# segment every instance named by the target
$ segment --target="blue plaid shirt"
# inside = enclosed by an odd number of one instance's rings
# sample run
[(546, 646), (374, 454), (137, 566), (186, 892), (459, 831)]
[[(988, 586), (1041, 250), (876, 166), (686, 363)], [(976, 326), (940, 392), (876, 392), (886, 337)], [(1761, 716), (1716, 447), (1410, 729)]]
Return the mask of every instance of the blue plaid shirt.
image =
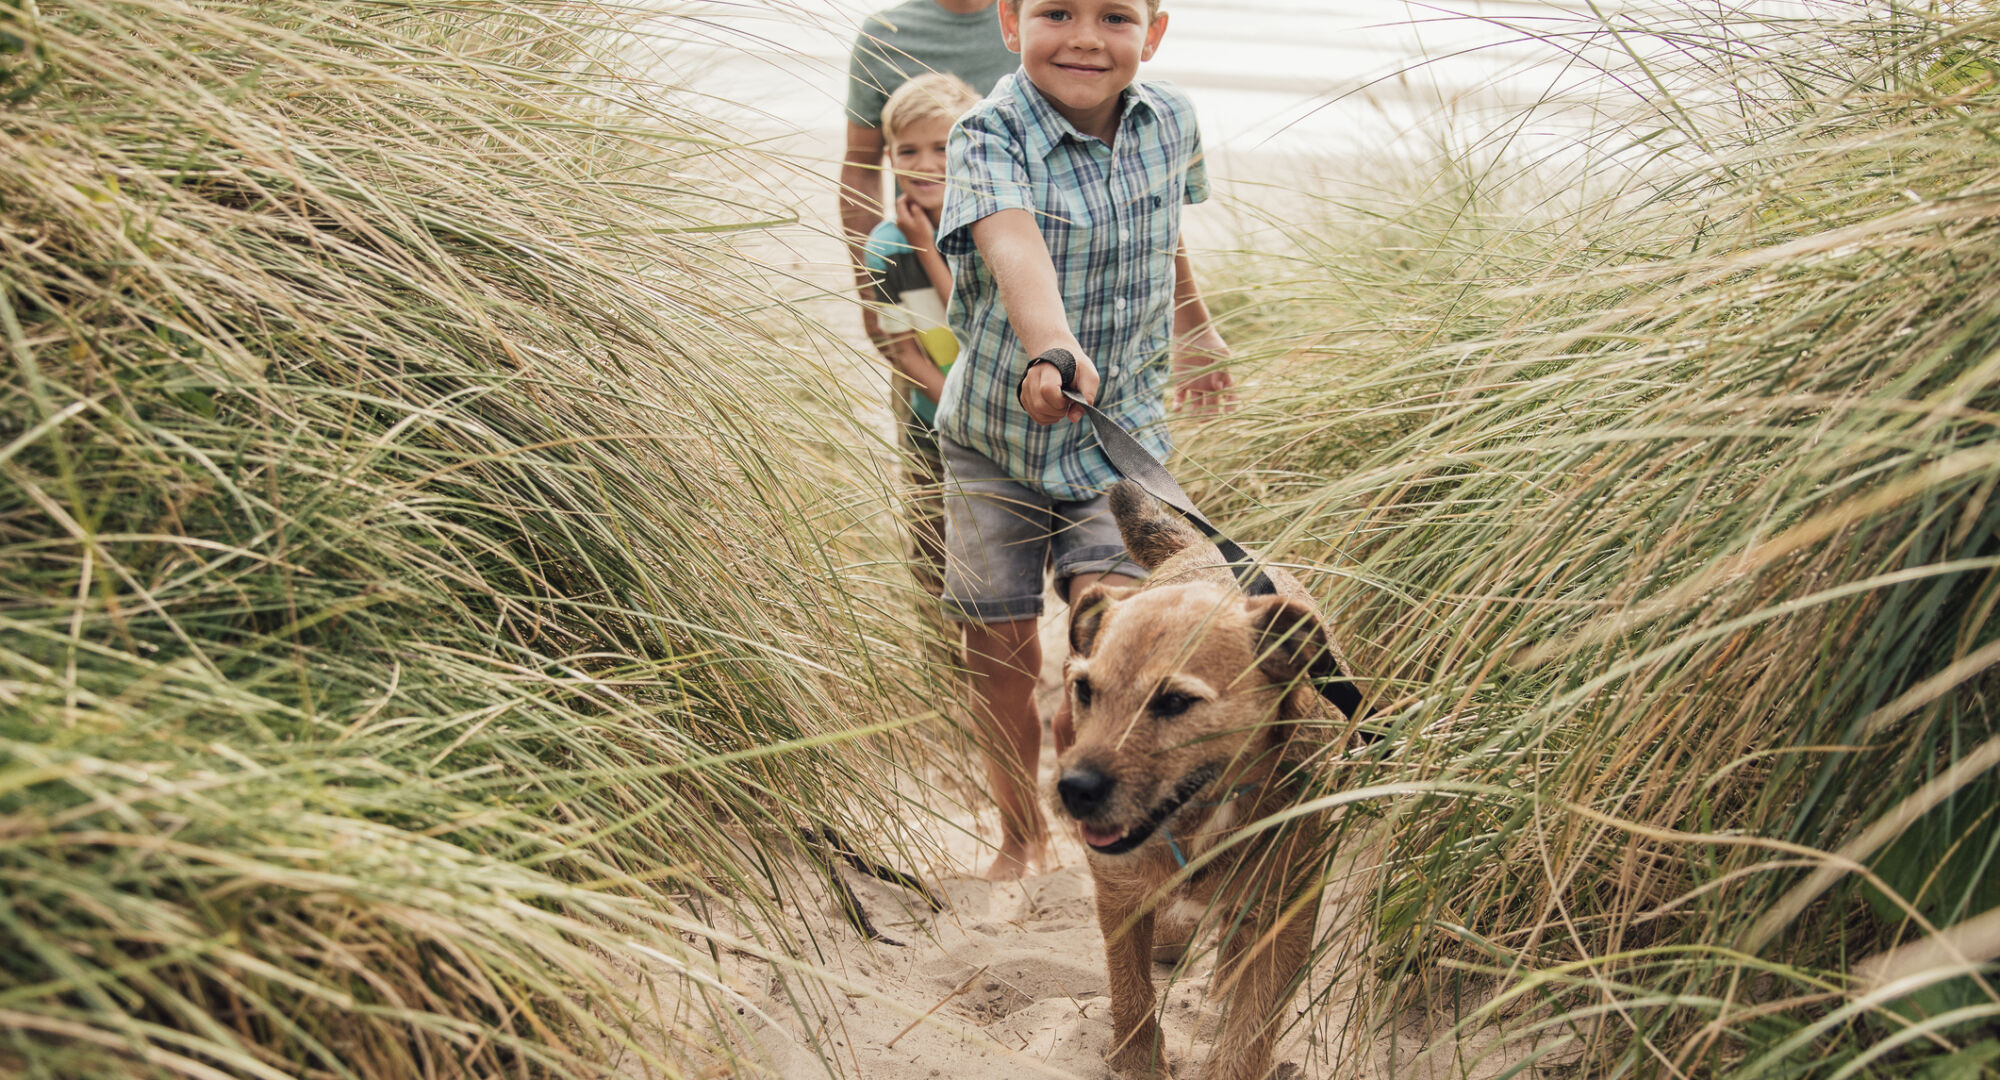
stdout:
[(936, 245), (952, 262), (955, 285), (947, 319), (962, 349), (947, 378), (936, 417), (940, 434), (993, 460), (1010, 475), (1060, 501), (1094, 498), (1119, 478), (1085, 421), (1038, 426), (1018, 403), (1015, 390), (1029, 358), (1007, 319), (997, 284), (972, 241), (971, 224), (1002, 209), (1026, 209), (1035, 215), (1051, 255), (1070, 327), (1103, 379), (1095, 403), (1162, 460), (1172, 450), (1164, 418), (1180, 206), (1206, 199), (1208, 191), (1194, 109), (1180, 90), (1164, 83), (1135, 83), (1126, 91), (1114, 144), (1079, 133), (1019, 71), (1003, 77), (987, 97), (959, 119), (949, 135), (947, 186)]

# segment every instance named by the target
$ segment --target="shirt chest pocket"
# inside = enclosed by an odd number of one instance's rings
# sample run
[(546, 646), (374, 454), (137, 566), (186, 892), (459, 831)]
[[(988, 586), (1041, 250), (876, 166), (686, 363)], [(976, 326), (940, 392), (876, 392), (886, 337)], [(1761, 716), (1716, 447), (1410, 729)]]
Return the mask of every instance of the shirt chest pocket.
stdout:
[(1176, 232), (1172, 225), (1178, 219), (1178, 208), (1183, 195), (1183, 178), (1179, 175), (1162, 171), (1133, 185), (1135, 191), (1127, 197), (1119, 215), (1121, 227), (1130, 232), (1127, 247), (1136, 250), (1143, 247), (1148, 256), (1171, 255)]
[(1102, 183), (1094, 191), (1054, 185), (1044, 189), (1040, 214), (1043, 231), (1053, 256), (1067, 252), (1079, 254), (1092, 250), (1120, 252), (1123, 257), (1143, 257), (1158, 253), (1149, 250), (1159, 244), (1163, 229), (1171, 233), (1171, 212), (1179, 191), (1176, 183), (1159, 184), (1133, 198)]
[(1094, 226), (1109, 218), (1108, 208), (1100, 209), (1092, 205), (1102, 200), (1093, 199), (1090, 192), (1078, 189), (1075, 185), (1058, 181), (1041, 185), (1038, 213), (1038, 219), (1054, 253), (1060, 244), (1066, 244), (1069, 237), (1087, 237)]

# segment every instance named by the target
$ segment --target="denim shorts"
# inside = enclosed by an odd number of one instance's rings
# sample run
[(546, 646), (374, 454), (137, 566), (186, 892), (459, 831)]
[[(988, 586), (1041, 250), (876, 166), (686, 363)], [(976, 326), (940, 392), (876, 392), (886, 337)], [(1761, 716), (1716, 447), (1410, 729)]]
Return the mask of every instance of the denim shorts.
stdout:
[(943, 599), (947, 616), (959, 621), (986, 624), (1036, 618), (1043, 612), (1043, 570), (1052, 567), (1057, 591), (1066, 595), (1072, 577), (1111, 572), (1144, 579), (1146, 571), (1129, 558), (1104, 495), (1080, 502), (1057, 501), (1008, 477), (997, 464), (975, 451), (940, 438), (945, 468), (945, 531), (946, 567)]

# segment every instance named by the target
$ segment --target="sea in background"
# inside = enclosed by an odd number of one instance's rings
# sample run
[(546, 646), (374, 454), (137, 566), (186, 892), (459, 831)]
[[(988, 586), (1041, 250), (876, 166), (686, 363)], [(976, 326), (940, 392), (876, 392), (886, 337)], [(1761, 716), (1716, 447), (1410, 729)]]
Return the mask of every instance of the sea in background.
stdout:
[[(1337, 197), (1361, 187), (1391, 196), (1450, 160), (1473, 168), (1507, 157), (1555, 165), (1545, 173), (1574, 188), (1625, 183), (1656, 148), (1646, 145), (1669, 87), (1642, 73), (1641, 61), (1677, 50), (1672, 30), (1696, 0), (1433, 0), (1165, 0), (1171, 22), (1160, 51), (1140, 74), (1187, 88), (1198, 112), (1217, 199), (1187, 215), (1187, 235), (1195, 249), (1272, 250), (1289, 217), (1285, 200)], [(798, 209), (801, 228), (773, 237), (763, 255), (781, 275), (834, 295), (852, 288), (834, 218), (833, 187), (842, 149), (846, 60), (865, 15), (891, 5), (876, 0), (658, 0), (659, 19), (635, 43), (635, 58), (728, 134), (763, 151), (772, 168), (756, 180)], [(1724, 17), (1748, 48), (1768, 26), (1774, 48), (1792, 17), (1843, 10), (1838, 0), (1706, 0), (1706, 18)], [(1712, 93), (1717, 80), (1707, 80), (1686, 91)]]
[[(1635, 87), (1604, 74), (1604, 68), (1667, 46), (1639, 31), (1676, 4), (1637, 5), (1565, 0), (1167, 0), (1170, 28), (1156, 58), (1142, 69), (1142, 78), (1172, 80), (1191, 92), (1217, 172), (1247, 178), (1268, 167), (1374, 154), (1416, 157), (1433, 152), (1443, 131), (1467, 146), (1534, 107), (1538, 131), (1521, 135), (1546, 139), (1572, 137), (1578, 129), (1562, 115), (1585, 116), (1633, 99)], [(846, 60), (861, 20), (883, 0), (703, 0), (661, 6), (673, 48), (663, 54), (675, 81), (701, 96), (716, 118), (761, 138), (834, 137), (841, 131)], [(1726, 6), (1746, 26), (1804, 7), (1796, 3), (1736, 3)]]

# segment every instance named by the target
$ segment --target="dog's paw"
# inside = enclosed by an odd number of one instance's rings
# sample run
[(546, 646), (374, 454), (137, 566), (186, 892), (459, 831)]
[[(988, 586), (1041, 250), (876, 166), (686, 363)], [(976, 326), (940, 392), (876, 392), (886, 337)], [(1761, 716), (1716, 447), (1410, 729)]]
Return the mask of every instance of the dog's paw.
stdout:
[(1148, 1039), (1142, 1034), (1123, 1050), (1112, 1055), (1107, 1059), (1121, 1080), (1172, 1080), (1174, 1074), (1155, 1028), (1152, 1038)]
[(1175, 1074), (1167, 1062), (1161, 1061), (1144, 1065), (1122, 1066), (1113, 1061), (1113, 1071), (1119, 1080), (1174, 1080)]

